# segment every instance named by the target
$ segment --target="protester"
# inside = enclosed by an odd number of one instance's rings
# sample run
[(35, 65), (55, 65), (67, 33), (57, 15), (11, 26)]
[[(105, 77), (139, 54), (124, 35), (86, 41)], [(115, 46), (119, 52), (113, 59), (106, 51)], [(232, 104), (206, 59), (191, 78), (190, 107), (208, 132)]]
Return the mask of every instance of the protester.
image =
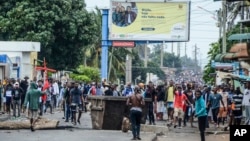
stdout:
[(221, 93), (218, 93), (222, 96), (222, 100), (224, 104), (223, 105), (220, 101), (220, 107), (218, 117), (218, 126), (220, 126), (220, 122), (222, 122), (223, 127), (224, 126), (227, 116), (228, 109), (227, 111), (228, 103), (228, 93), (226, 92), (226, 88), (223, 88)]
[(148, 104), (148, 111), (149, 125), (153, 124), (154, 126), (155, 124), (155, 118), (154, 113), (156, 113), (156, 108), (157, 100), (156, 98), (157, 94), (153, 84), (152, 81), (148, 81), (150, 82), (148, 83), (147, 88), (145, 92), (145, 98), (150, 98), (151, 100)]
[(146, 104), (145, 103), (140, 91), (140, 88), (138, 87), (136, 87), (134, 91), (136, 92), (130, 96), (129, 97), (127, 100), (127, 105), (131, 105), (130, 114), (130, 118), (132, 126), (132, 132), (133, 136), (132, 140), (141, 140), (140, 135), (140, 128), (142, 113), (142, 106)]
[(33, 81), (31, 84), (30, 82), (30, 87), (27, 93), (25, 98), (24, 107), (26, 108), (27, 103), (29, 103), (29, 109), (28, 107), (30, 114), (29, 113), (30, 123), (30, 127), (31, 131), (35, 131), (34, 127), (35, 123), (36, 122), (38, 117), (38, 113), (39, 97), (44, 94), (46, 94), (46, 92), (42, 92), (38, 90), (37, 91), (36, 85)]
[(207, 107), (210, 106), (211, 106), (213, 118), (215, 127), (219, 127), (217, 116), (218, 116), (220, 107), (220, 101), (223, 106), (224, 111), (226, 111), (223, 100), (222, 101), (222, 97), (219, 93), (218, 95), (218, 90), (217, 88), (213, 88), (213, 94), (211, 94), (209, 98), (209, 102), (207, 103)]
[(165, 95), (164, 85), (158, 85), (156, 89), (157, 93), (156, 97), (158, 98), (156, 98), (157, 102), (157, 107), (156, 116), (158, 120), (163, 120), (164, 109), (164, 105)]
[(13, 112), (13, 116), (16, 117), (17, 117), (16, 113), (16, 109), (18, 109), (18, 117), (20, 117), (21, 109), (21, 98), (24, 93), (23, 92), (22, 88), (19, 87), (19, 83), (17, 81), (14, 85), (14, 87), (12, 91), (12, 96)]
[(245, 89), (243, 99), (242, 106), (244, 106), (246, 112), (246, 116), (245, 125), (250, 125), (250, 82), (247, 83), (247, 88)]
[(167, 109), (168, 119), (166, 120), (170, 121), (171, 124), (173, 122), (174, 106), (173, 101), (174, 103), (174, 97), (175, 89), (173, 80), (170, 80), (169, 85), (166, 89), (166, 99)]
[(70, 102), (71, 102), (70, 98), (70, 94), (71, 88), (72, 88), (71, 83), (67, 82), (66, 88), (64, 96), (65, 108), (66, 108), (65, 119), (66, 117), (65, 122), (69, 122), (70, 114), (71, 113), (70, 110)]
[(178, 121), (178, 127), (178, 128), (182, 128), (181, 127), (182, 120), (184, 116), (184, 109), (183, 111), (184, 107), (183, 109), (184, 104), (188, 104), (191, 105), (191, 104), (188, 100), (186, 96), (183, 92), (181, 87), (179, 85), (178, 88), (176, 92), (175, 91), (174, 108), (174, 128), (176, 128), (177, 126), (176, 122)]
[(5, 104), (6, 102), (6, 109), (7, 115), (8, 113), (10, 117), (11, 115), (11, 111), (12, 97), (13, 84), (12, 83), (10, 79), (5, 87), (4, 94), (5, 100), (6, 98)]
[(233, 115), (234, 125), (239, 125), (241, 124), (242, 114), (242, 107), (243, 95), (239, 87), (237, 87), (235, 91), (235, 94), (233, 96), (233, 103), (232, 107), (233, 113), (234, 117)]
[(205, 102), (203, 98), (201, 98), (201, 90), (200, 92), (199, 90), (195, 92), (196, 99), (195, 104), (195, 116), (198, 117), (198, 125), (200, 133), (201, 141), (205, 141), (205, 132), (207, 117), (207, 112)]
[[(71, 122), (75, 125), (76, 125), (76, 121), (78, 122), (78, 124), (82, 124), (80, 122), (81, 115), (83, 110), (83, 104), (82, 102), (84, 101), (82, 92), (78, 87), (79, 83), (75, 83), (74, 86), (74, 87), (75, 88), (71, 89), (70, 94), (71, 112), (72, 112)], [(77, 121), (76, 118), (76, 114), (78, 111), (78, 116)]]

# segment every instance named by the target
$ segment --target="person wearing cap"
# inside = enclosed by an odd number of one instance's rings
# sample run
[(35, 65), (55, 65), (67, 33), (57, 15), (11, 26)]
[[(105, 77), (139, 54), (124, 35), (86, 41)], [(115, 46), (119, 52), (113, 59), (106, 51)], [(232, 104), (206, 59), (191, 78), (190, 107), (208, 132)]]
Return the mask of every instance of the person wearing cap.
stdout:
[(16, 109), (18, 109), (18, 117), (20, 117), (21, 105), (21, 99), (22, 95), (24, 95), (22, 88), (21, 89), (18, 82), (15, 82), (14, 84), (14, 88), (12, 90), (12, 96), (13, 112), (13, 116), (16, 117), (17, 117), (16, 114)]

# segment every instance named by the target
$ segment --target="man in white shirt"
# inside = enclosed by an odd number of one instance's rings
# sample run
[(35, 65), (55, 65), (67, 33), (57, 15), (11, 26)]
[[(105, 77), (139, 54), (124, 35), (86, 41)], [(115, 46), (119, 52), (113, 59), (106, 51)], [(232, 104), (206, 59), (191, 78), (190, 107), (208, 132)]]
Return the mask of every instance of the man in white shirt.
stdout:
[(245, 108), (246, 114), (246, 118), (245, 123), (246, 125), (250, 125), (250, 82), (248, 82), (247, 85), (247, 87), (244, 92), (242, 104)]
[(52, 96), (51, 98), (52, 102), (52, 106), (54, 110), (56, 108), (57, 100), (57, 96), (59, 96), (59, 88), (58, 84), (56, 80), (53, 80), (52, 88), (51, 90)]

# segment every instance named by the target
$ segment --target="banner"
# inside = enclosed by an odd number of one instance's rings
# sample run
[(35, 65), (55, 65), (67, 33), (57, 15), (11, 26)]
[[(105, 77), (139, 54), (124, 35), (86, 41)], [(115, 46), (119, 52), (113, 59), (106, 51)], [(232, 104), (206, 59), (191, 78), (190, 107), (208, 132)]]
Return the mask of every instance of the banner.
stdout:
[(111, 0), (111, 5), (109, 19), (109, 40), (123, 40), (132, 41), (136, 40), (147, 41), (188, 41), (189, 37), (190, 9), (190, 2), (158, 2), (152, 1), (142, 2), (144, 1), (136, 2), (125, 2), (121, 0)]

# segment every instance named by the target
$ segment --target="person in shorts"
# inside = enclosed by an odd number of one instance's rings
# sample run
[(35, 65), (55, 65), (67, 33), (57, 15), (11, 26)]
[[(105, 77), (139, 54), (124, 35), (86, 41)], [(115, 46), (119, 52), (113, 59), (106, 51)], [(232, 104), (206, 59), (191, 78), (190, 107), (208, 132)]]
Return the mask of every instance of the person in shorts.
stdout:
[(184, 104), (186, 104), (191, 105), (191, 104), (184, 93), (183, 92), (181, 87), (179, 86), (176, 92), (175, 91), (174, 107), (174, 127), (175, 129), (177, 127), (176, 123), (178, 120), (178, 128), (182, 128), (181, 127), (182, 120), (184, 116), (184, 109), (183, 111)]
[(30, 82), (30, 87), (28, 91), (27, 92), (26, 96), (25, 97), (24, 106), (25, 110), (26, 108), (27, 103), (29, 103), (29, 107), (28, 110), (29, 108), (30, 127), (31, 131), (35, 131), (34, 128), (35, 122), (36, 122), (38, 117), (39, 101), (40, 96), (44, 95), (45, 94), (47, 93), (45, 92), (39, 91), (37, 88), (36, 84), (33, 81), (31, 84)]
[(70, 100), (71, 105), (72, 117), (71, 119), (73, 124), (76, 125), (76, 114), (78, 111), (78, 116), (77, 120), (78, 124), (80, 124), (80, 120), (83, 109), (83, 102), (84, 100), (82, 91), (80, 90), (78, 86), (79, 86), (79, 83), (75, 83), (74, 86), (74, 87), (75, 88), (71, 89), (70, 94)]
[(173, 119), (174, 107), (173, 100), (174, 102), (174, 97), (175, 89), (173, 80), (172, 79), (169, 83), (169, 85), (166, 89), (166, 98), (165, 96), (166, 100), (166, 105), (168, 117), (168, 121), (169, 119), (172, 123)]

